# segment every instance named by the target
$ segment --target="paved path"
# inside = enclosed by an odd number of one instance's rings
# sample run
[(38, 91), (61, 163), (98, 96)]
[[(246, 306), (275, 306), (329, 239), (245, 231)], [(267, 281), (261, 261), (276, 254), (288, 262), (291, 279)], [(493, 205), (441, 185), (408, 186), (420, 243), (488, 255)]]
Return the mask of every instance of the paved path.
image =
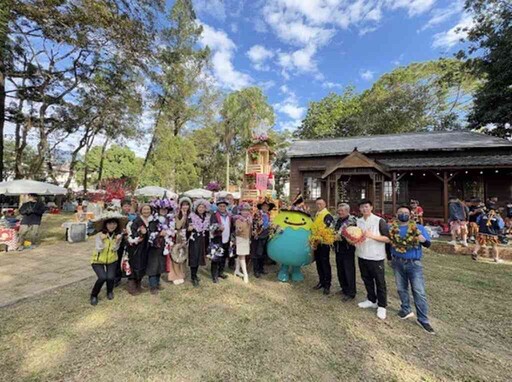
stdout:
[(94, 245), (94, 240), (90, 238), (86, 243), (73, 243), (61, 242), (50, 245), (43, 245), (38, 248), (21, 252), (0, 252), (0, 308), (47, 291), (79, 281), (94, 275), (90, 267), (90, 258)]

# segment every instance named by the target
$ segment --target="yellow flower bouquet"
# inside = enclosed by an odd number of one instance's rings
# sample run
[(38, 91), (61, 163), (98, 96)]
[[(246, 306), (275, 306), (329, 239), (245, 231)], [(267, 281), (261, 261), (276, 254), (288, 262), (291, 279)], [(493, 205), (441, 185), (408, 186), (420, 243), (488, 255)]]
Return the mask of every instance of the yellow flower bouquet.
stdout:
[(329, 227), (326, 227), (324, 221), (316, 221), (318, 222), (313, 222), (312, 227), (312, 232), (309, 241), (312, 248), (314, 251), (320, 244), (327, 245), (332, 245), (335, 240), (335, 233), (333, 229)]

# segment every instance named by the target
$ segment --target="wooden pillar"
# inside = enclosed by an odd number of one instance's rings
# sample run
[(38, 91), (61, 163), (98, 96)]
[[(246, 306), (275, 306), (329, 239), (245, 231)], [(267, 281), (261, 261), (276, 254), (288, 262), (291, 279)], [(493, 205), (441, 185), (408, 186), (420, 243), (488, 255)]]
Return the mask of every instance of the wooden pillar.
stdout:
[(331, 185), (330, 176), (328, 176), (326, 181), (327, 193), (327, 198), (326, 203), (328, 210), (331, 206), (330, 205), (330, 199)]
[(396, 213), (397, 203), (396, 184), (397, 186), (396, 172), (393, 172), (392, 175), (392, 214)]
[(445, 170), (443, 173), (443, 204), (444, 218), (444, 222), (447, 223), (448, 221), (449, 216), (448, 203), (448, 196), (449, 198), (448, 191), (448, 183), (449, 181), (448, 174)]

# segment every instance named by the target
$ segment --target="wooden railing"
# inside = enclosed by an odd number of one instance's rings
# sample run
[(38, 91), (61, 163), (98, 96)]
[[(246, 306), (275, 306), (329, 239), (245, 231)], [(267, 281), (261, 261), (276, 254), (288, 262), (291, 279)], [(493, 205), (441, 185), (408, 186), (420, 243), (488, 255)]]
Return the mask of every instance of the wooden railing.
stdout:
[(259, 191), (255, 189), (242, 189), (241, 194), (241, 199), (257, 199), (259, 196)]

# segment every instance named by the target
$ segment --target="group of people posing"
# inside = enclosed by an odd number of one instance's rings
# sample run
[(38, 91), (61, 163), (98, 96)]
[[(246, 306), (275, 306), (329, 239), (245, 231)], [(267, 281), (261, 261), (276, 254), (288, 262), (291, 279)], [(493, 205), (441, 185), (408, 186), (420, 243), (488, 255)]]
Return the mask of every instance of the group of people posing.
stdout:
[(195, 286), (199, 286), (198, 268), (206, 265), (207, 257), (211, 262), (210, 274), (212, 282), (216, 283), (228, 277), (226, 273), (226, 262), (234, 268), (234, 275), (240, 277), (248, 284), (247, 256), (251, 255), (254, 276), (258, 278), (266, 273), (264, 267), (271, 224), (270, 212), (276, 205), (266, 200), (257, 205), (257, 211), (253, 213), (253, 207), (247, 203), (242, 203), (237, 207), (229, 198), (218, 200), (214, 205), (203, 199), (193, 201), (187, 197), (181, 197), (178, 202), (170, 199), (159, 199), (139, 207), (139, 214), (134, 216), (130, 213), (132, 206), (129, 200), (122, 203), (121, 212), (108, 211), (94, 222), (97, 231), (96, 246), (92, 258), (92, 266), (98, 277), (91, 293), (91, 305), (98, 304), (98, 295), (104, 283), (107, 283), (107, 298), (112, 300), (114, 287), (125, 275), (128, 279), (128, 292), (133, 295), (142, 293), (142, 278), (148, 275), (150, 292), (157, 295), (161, 287), (162, 274), (167, 273), (167, 280), (177, 285), (185, 283), (185, 266), (189, 266), (191, 282)]
[[(333, 227), (337, 237), (333, 245), (336, 257), (337, 275), (341, 289), (342, 301), (352, 301), (356, 295), (356, 270), (355, 261), (357, 257), (360, 274), (366, 290), (366, 300), (359, 303), (358, 306), (365, 309), (372, 308), (377, 310), (377, 317), (386, 320), (387, 292), (385, 273), (386, 258), (393, 269), (401, 305), (398, 315), (402, 320), (414, 317), (410, 302), (409, 285), (411, 286), (418, 323), (427, 333), (435, 334), (428, 318), (428, 307), (423, 274), (422, 247), (430, 247), (430, 236), (424, 226), (414, 220), (411, 206), (400, 206), (396, 212), (396, 219), (390, 224), (373, 213), (373, 206), (371, 200), (363, 200), (358, 203), (361, 217), (357, 218), (350, 214), (350, 205), (341, 202), (337, 207), (337, 219), (327, 211), (325, 199), (317, 198), (316, 205), (318, 210), (315, 219), (321, 219), (326, 227)], [(320, 243), (314, 253), (319, 280), (314, 289), (321, 290), (327, 295), (331, 293), (331, 284), (330, 245)], [(362, 237), (350, 237), (347, 227), (358, 227)]]

